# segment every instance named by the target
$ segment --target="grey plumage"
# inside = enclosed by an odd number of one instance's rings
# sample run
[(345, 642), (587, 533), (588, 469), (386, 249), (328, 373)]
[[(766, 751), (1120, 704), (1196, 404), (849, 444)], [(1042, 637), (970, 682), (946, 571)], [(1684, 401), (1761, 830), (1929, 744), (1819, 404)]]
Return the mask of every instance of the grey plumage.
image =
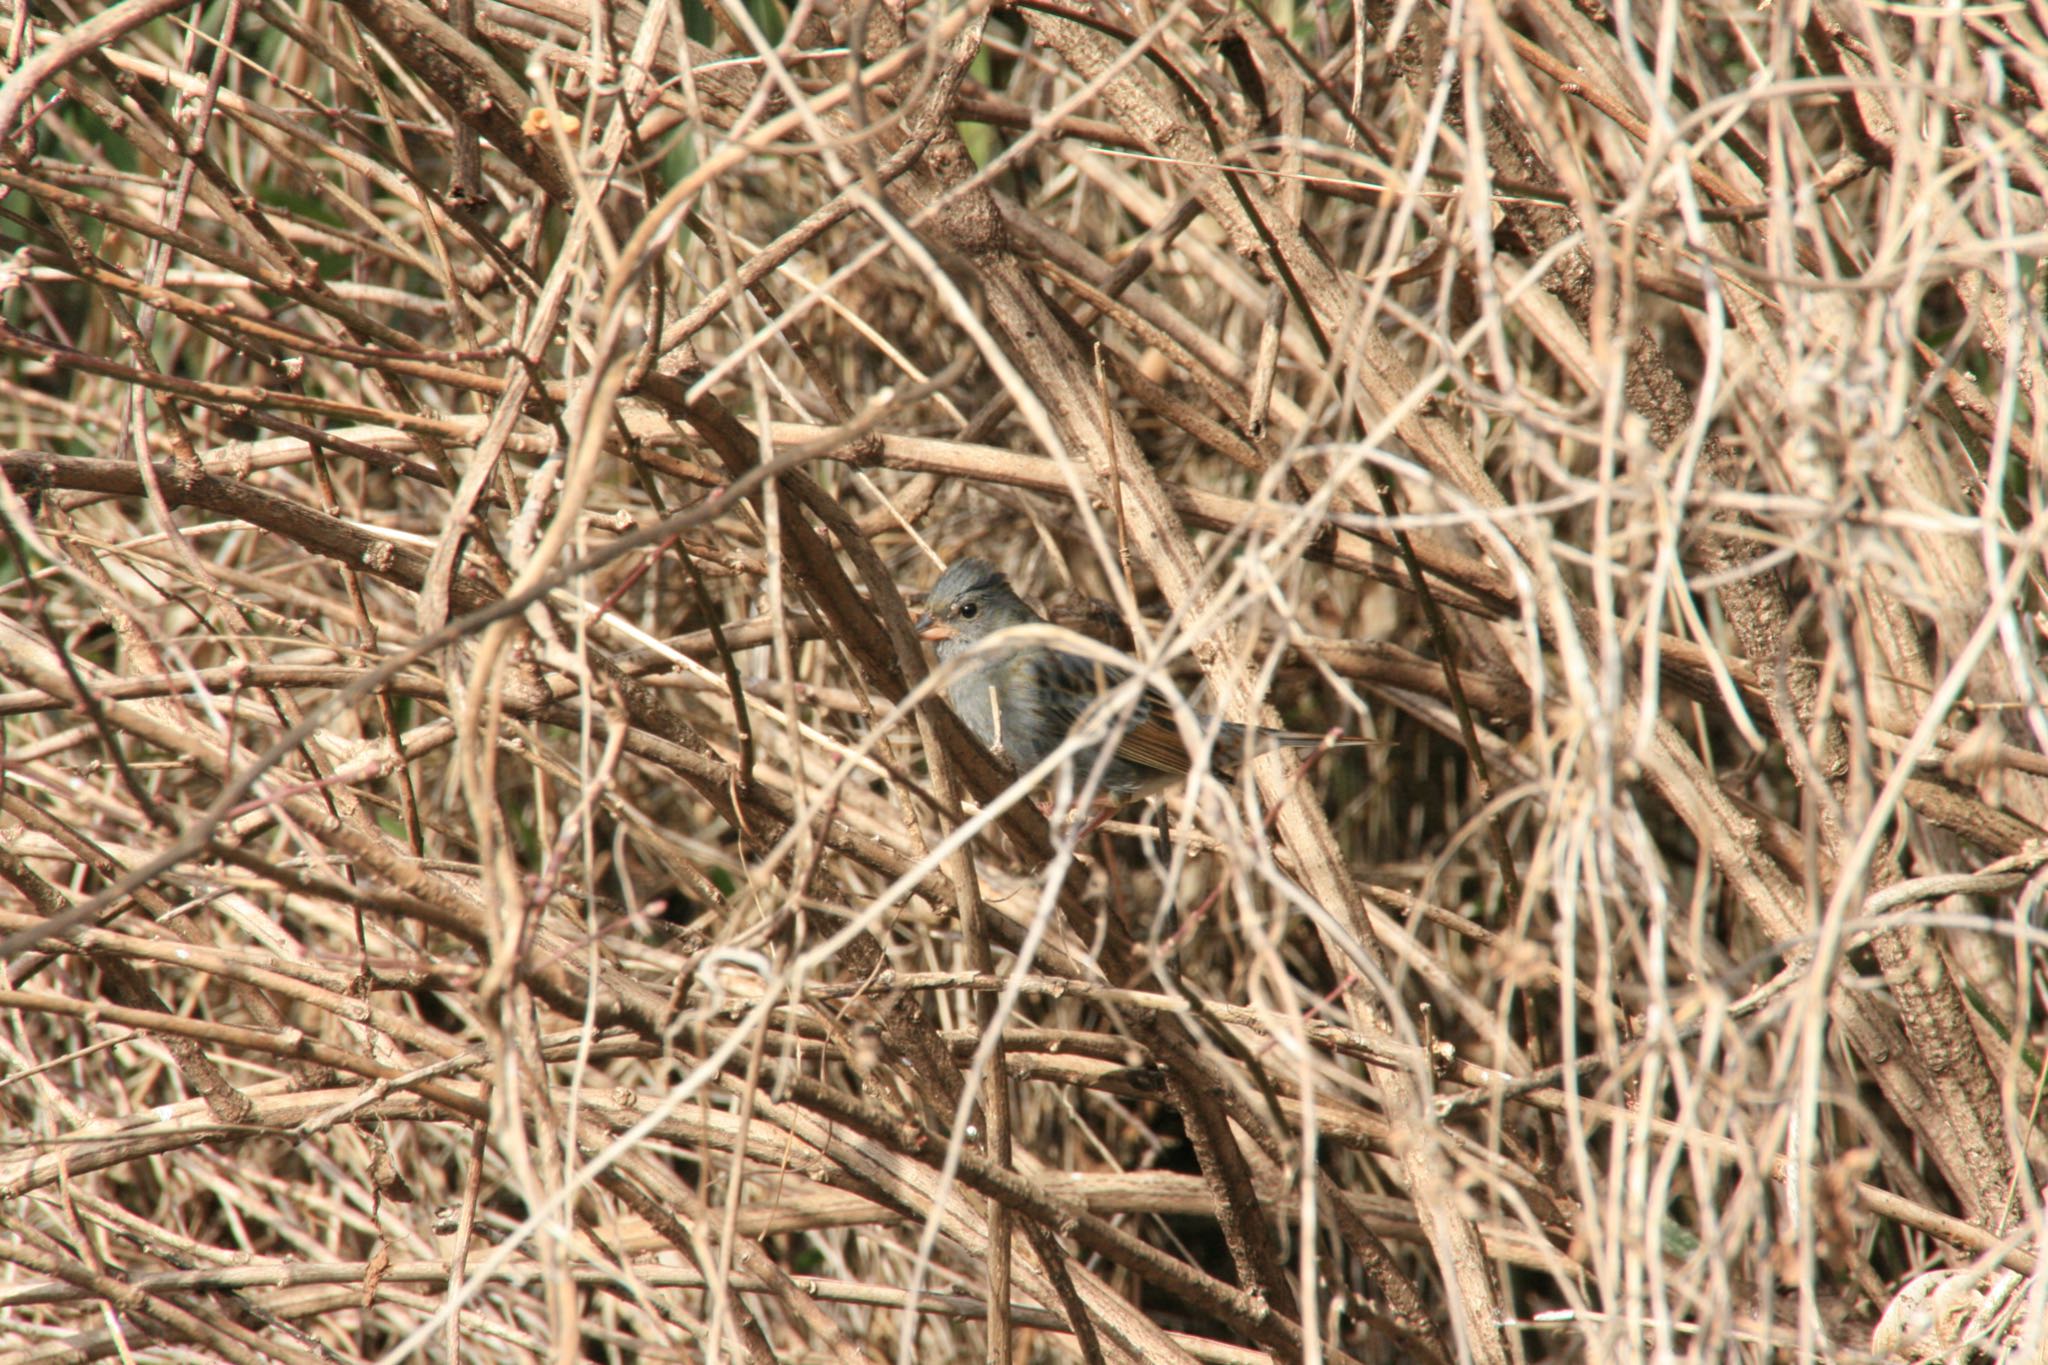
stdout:
[[(976, 650), (976, 645), (1007, 628), (1045, 624), (1016, 594), (1004, 575), (987, 562), (970, 556), (950, 565), (932, 588), (916, 628), (922, 637), (936, 641), (940, 662), (967, 659), (946, 685), (949, 702), (963, 723), (987, 746), (1005, 752), (1020, 772), (1029, 770), (1060, 747), (1097, 698), (1117, 688), (1128, 675), (1033, 638)], [(1185, 778), (1191, 762), (1166, 698), (1147, 688), (1119, 729), (1100, 784), (1103, 793), (1123, 800), (1158, 790)], [(1220, 731), (1214, 750), (1214, 769), (1226, 779), (1245, 752), (1246, 727), (1200, 716), (1200, 725)], [(1325, 735), (1254, 728), (1259, 753), (1275, 747), (1313, 747), (1326, 743)], [(1084, 782), (1100, 756), (1100, 743), (1077, 749), (1073, 759), (1077, 783)], [(1338, 739), (1335, 744), (1360, 744), (1364, 740)]]

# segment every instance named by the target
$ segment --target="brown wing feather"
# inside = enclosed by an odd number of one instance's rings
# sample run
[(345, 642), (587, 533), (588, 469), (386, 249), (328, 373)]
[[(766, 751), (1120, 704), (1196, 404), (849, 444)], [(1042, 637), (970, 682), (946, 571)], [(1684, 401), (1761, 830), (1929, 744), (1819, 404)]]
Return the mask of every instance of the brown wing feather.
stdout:
[[(1069, 733), (1098, 699), (1121, 684), (1128, 674), (1072, 655), (1052, 651), (1042, 659), (1038, 693), (1049, 715), (1057, 720), (1062, 734)], [(1171, 715), (1170, 704), (1156, 690), (1148, 689), (1131, 721), (1118, 739), (1115, 752), (1119, 759), (1177, 777), (1186, 774), (1192, 764)]]
[(1134, 720), (1119, 738), (1116, 751), (1119, 758), (1171, 774), (1184, 775), (1190, 770), (1191, 761), (1177, 726), (1173, 723), (1165, 700), (1149, 694), (1144, 713)]

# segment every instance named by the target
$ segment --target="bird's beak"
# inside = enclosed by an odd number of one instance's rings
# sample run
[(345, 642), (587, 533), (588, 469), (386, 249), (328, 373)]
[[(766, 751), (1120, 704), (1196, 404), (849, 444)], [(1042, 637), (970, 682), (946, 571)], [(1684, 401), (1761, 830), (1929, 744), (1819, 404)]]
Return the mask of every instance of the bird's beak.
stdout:
[(957, 633), (952, 627), (936, 620), (928, 611), (919, 617), (913, 624), (913, 630), (921, 639), (929, 641), (940, 641), (954, 638)]

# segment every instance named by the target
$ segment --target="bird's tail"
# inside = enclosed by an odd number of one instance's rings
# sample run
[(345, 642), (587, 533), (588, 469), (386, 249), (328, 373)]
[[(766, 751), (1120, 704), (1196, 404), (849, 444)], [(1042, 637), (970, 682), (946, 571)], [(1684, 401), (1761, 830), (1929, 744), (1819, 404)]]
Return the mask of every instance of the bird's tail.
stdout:
[(1391, 745), (1391, 741), (1370, 737), (1346, 734), (1334, 730), (1318, 732), (1298, 731), (1276, 731), (1277, 742), (1291, 748), (1312, 747), (1325, 744), (1333, 748), (1358, 747), (1386, 747)]
[[(1253, 747), (1255, 752), (1261, 754), (1279, 748), (1294, 749), (1323, 747), (1338, 748), (1390, 746), (1391, 741), (1343, 733), (1335, 729), (1322, 731), (1275, 730), (1262, 728), (1256, 731)], [(1240, 750), (1243, 744), (1241, 731), (1236, 737)], [(1225, 743), (1234, 737), (1227, 733), (1222, 737)]]

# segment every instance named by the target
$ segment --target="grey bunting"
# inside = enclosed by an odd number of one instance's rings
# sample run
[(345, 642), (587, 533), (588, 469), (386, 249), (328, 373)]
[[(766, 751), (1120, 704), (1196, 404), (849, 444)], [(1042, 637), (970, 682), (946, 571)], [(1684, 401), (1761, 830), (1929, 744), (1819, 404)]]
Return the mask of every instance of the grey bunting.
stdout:
[[(1004, 751), (1020, 771), (1028, 771), (1062, 746), (1077, 723), (1100, 696), (1117, 688), (1129, 675), (1056, 648), (1041, 639), (1019, 639), (1016, 644), (978, 651), (948, 681), (947, 696), (957, 716), (986, 746)], [(950, 565), (935, 584), (915, 628), (920, 637), (934, 642), (942, 663), (969, 655), (978, 643), (1008, 628), (1045, 624), (1042, 618), (1019, 598), (1003, 574), (979, 558), (963, 558)], [(1185, 778), (1193, 762), (1165, 697), (1148, 687), (1113, 738), (1114, 750), (1103, 771), (1101, 790), (1121, 803), (1174, 785)], [(1375, 742), (1360, 738), (1245, 726), (1200, 715), (1199, 725), (1219, 730), (1213, 770), (1228, 780), (1249, 749), (1255, 757), (1275, 749), (1356, 746)], [(1072, 757), (1076, 774), (1085, 779), (1099, 759), (1101, 743), (1080, 747)]]

